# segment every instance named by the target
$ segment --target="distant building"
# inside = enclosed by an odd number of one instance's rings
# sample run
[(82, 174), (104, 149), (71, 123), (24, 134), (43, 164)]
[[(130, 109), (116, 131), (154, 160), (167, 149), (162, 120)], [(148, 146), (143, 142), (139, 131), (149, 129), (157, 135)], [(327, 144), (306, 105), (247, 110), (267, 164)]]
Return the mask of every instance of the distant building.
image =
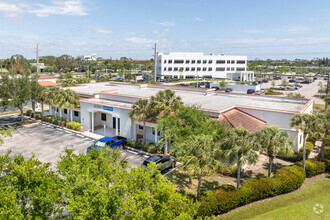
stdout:
[(96, 58), (96, 54), (92, 54), (90, 55), (86, 55), (78, 56), (78, 58), (79, 58), (83, 61), (90, 61), (94, 60), (95, 62)]
[(203, 53), (191, 53), (171, 52), (169, 53), (157, 53), (157, 65), (156, 74), (162, 77), (171, 78), (197, 78), (195, 77), (212, 78), (227, 79), (241, 81), (254, 81), (254, 71), (247, 71), (247, 56), (232, 56), (220, 54), (212, 54), (206, 55)]
[[(44, 72), (44, 70), (46, 67), (44, 63), (39, 63), (39, 68), (40, 72)], [(30, 63), (31, 66), (33, 66), (37, 67), (37, 63)]]

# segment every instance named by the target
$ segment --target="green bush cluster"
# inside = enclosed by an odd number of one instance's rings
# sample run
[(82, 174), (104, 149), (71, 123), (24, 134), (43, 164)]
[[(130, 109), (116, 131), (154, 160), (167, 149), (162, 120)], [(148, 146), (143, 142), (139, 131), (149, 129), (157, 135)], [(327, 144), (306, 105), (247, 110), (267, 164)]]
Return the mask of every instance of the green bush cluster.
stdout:
[(163, 147), (159, 147), (154, 144), (155, 143), (150, 143), (142, 144), (142, 142), (141, 140), (133, 141), (129, 140), (127, 144), (127, 146), (144, 151), (148, 152), (153, 154), (158, 153), (160, 154), (163, 153), (164, 148)]
[(199, 207), (198, 214), (200, 216), (208, 216), (220, 214), (227, 212), (237, 207), (245, 205), (254, 201), (260, 200), (266, 198), (286, 193), (293, 191), (297, 189), (301, 186), (304, 181), (306, 177), (304, 170), (298, 166), (294, 165), (292, 166), (284, 167), (276, 172), (273, 177), (268, 177), (252, 178), (243, 182), (241, 188), (237, 189), (232, 186), (223, 186), (218, 189), (211, 191), (206, 191), (203, 195), (201, 199), (201, 203)]
[(73, 121), (72, 122), (68, 122), (66, 125), (67, 128), (70, 129), (77, 131), (81, 131), (81, 123)]
[[(295, 152), (290, 155), (284, 155), (280, 153), (277, 157), (287, 161), (294, 162), (302, 161), (303, 159), (303, 148), (302, 148), (298, 151), (300, 152)], [(310, 154), (314, 147), (314, 144), (310, 141), (306, 141), (306, 159), (308, 159), (308, 155)]]
[[(326, 166), (324, 162), (316, 160), (317, 159), (309, 159), (311, 160), (306, 160), (306, 168), (305, 166), (306, 175), (307, 177), (311, 177), (325, 172), (326, 168)], [(298, 162), (294, 164), (302, 167), (302, 162)]]
[(324, 157), (321, 157), (321, 152), (319, 153), (315, 159), (317, 159), (317, 160), (325, 163), (325, 168), (326, 172), (330, 172), (330, 147), (328, 144), (327, 146), (326, 144), (325, 149)]
[(222, 163), (224, 164), (215, 171), (218, 173), (220, 173), (226, 176), (230, 176), (235, 177), (237, 176), (237, 167), (232, 165), (229, 163)]

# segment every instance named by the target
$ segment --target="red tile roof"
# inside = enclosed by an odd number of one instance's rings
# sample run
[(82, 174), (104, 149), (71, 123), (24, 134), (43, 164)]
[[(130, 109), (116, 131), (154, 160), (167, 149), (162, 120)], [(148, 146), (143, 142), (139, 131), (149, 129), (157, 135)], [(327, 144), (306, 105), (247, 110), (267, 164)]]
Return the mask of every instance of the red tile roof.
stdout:
[(39, 81), (38, 83), (42, 86), (46, 87), (59, 86), (59, 84), (57, 83), (55, 83), (51, 81)]
[(266, 122), (262, 120), (243, 111), (236, 108), (234, 108), (225, 112), (220, 115), (219, 120), (226, 123), (228, 128), (233, 128), (242, 127), (249, 131), (249, 132), (253, 132), (259, 130), (266, 125)]

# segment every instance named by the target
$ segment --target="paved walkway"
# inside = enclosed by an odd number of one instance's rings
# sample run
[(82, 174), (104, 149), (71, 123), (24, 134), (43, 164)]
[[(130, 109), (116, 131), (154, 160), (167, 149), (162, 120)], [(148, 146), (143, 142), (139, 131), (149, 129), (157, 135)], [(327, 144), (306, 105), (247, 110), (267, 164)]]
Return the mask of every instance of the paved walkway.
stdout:
[(312, 152), (309, 154), (308, 159), (311, 159), (316, 157), (321, 151), (322, 141), (317, 140), (315, 143), (315, 145)]

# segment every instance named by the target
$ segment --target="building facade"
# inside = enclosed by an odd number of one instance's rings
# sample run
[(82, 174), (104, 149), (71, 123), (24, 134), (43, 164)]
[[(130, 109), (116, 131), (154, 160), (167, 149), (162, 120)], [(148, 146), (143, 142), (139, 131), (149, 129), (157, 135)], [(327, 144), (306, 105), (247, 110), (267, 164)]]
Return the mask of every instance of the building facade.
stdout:
[[(174, 86), (156, 85), (145, 84), (137, 85), (106, 82), (108, 83), (96, 83), (86, 84), (70, 88), (78, 93), (80, 97), (80, 108), (70, 111), (63, 109), (58, 109), (56, 113), (52, 107), (49, 114), (65, 118), (69, 115), (71, 120), (81, 122), (83, 130), (106, 136), (111, 136), (120, 135), (132, 140), (140, 139), (143, 135), (143, 122), (133, 120), (129, 116), (129, 112), (135, 102), (142, 98), (148, 99), (159, 91), (169, 88), (175, 91), (176, 95), (181, 97), (183, 102), (187, 104), (193, 104), (200, 106), (200, 110), (208, 113), (213, 119), (220, 120), (224, 118), (228, 121), (235, 127), (239, 126), (250, 127), (251, 132), (256, 126), (261, 127), (267, 125), (275, 125), (284, 130), (288, 131), (294, 142), (293, 150), (298, 151), (303, 145), (303, 133), (290, 126), (290, 120), (295, 114), (304, 113), (311, 113), (313, 108), (313, 99), (298, 99), (283, 97), (260, 96), (234, 93), (217, 92), (213, 89), (194, 88)], [(161, 135), (156, 128), (156, 122), (146, 122), (146, 141), (157, 143)]]
[(254, 81), (254, 71), (247, 71), (247, 56), (231, 56), (220, 54), (212, 54), (206, 55), (202, 53), (187, 53), (171, 52), (169, 53), (157, 53), (157, 66), (156, 71), (157, 75), (166, 78), (194, 78), (198, 77), (205, 78), (213, 78), (234, 80), (243, 81)]

